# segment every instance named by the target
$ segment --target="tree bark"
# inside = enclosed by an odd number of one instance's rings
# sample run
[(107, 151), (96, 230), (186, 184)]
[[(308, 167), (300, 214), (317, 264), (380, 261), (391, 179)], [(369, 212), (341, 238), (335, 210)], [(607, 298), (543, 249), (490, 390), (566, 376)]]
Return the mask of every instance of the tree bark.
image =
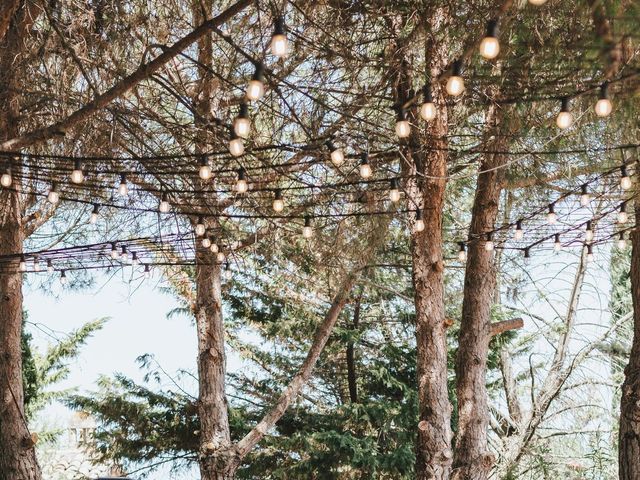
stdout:
[[(634, 334), (628, 365), (625, 369), (625, 377), (622, 388), (619, 429), (619, 480), (636, 480), (640, 478), (640, 233), (637, 229), (632, 232), (632, 253), (630, 274), (633, 306)], [(636, 199), (635, 204), (636, 218), (640, 218), (640, 203)]]
[[(507, 161), (505, 155), (484, 155), (481, 161), (474, 201), (469, 235), (468, 254), (465, 275), (461, 323), (455, 369), (456, 373), (456, 390), (458, 406), (458, 428), (456, 438), (452, 478), (458, 480), (486, 480), (494, 460), (487, 447), (487, 432), (489, 425), (489, 416), (486, 386), (486, 368), (488, 356), (488, 347), (491, 336), (491, 310), (495, 296), (496, 276), (493, 252), (485, 249), (485, 233), (493, 230), (498, 213), (502, 187), (503, 171), (500, 167)], [(495, 107), (491, 106), (487, 115), (490, 134), (495, 134), (496, 117)]]
[[(347, 345), (346, 351), (347, 375), (349, 393), (350, 403), (358, 403), (357, 377), (354, 342), (350, 341)], [(351, 330), (357, 331), (359, 327), (359, 322), (362, 293), (358, 298), (354, 310), (353, 319), (351, 327)]]

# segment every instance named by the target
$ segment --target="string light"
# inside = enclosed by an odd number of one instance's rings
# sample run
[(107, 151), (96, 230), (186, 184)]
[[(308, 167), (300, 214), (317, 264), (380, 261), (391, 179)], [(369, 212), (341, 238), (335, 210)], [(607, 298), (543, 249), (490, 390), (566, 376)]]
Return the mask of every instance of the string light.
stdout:
[(21, 272), (25, 272), (27, 268), (26, 264), (26, 260), (24, 256), (25, 255), (21, 255), (19, 266), (19, 271)]
[(568, 128), (572, 125), (573, 121), (573, 116), (569, 110), (569, 97), (564, 97), (561, 101), (561, 109), (556, 119), (556, 123), (559, 128), (564, 130)]
[(425, 227), (425, 224), (423, 218), (422, 212), (421, 208), (416, 210), (415, 220), (413, 228), (414, 233), (418, 233), (424, 231)]
[(137, 255), (137, 252), (133, 251), (135, 252), (132, 252), (132, 264), (133, 266), (137, 266), (139, 263), (139, 259)]
[(46, 262), (47, 268), (47, 272), (49, 273), (53, 273), (54, 269), (53, 264), (52, 266), (52, 261), (49, 259), (47, 259)]
[(361, 155), (361, 160), (359, 169), (360, 175), (363, 179), (367, 179), (371, 177), (372, 173), (372, 170), (369, 161), (368, 153), (364, 152)]
[(621, 250), (625, 249), (626, 247), (626, 245), (625, 232), (621, 232), (620, 231), (619, 236), (617, 243), (617, 248)]
[(33, 268), (35, 272), (40, 272), (40, 266), (39, 257), (37, 256), (35, 256), (33, 262)]
[(612, 104), (608, 96), (608, 83), (606, 82), (601, 85), (600, 89), (599, 98), (594, 107), (596, 115), (601, 118), (609, 116), (612, 111)]
[(231, 280), (232, 276), (232, 272), (231, 267), (229, 262), (226, 262), (225, 265), (223, 273), (225, 281), (226, 280), (227, 281)]
[(282, 195), (282, 193), (280, 189), (276, 189), (278, 190), (275, 190), (275, 195), (272, 206), (274, 211), (278, 213), (282, 212), (284, 209), (284, 201)]
[(144, 277), (148, 279), (151, 276), (150, 267), (148, 264), (145, 264), (144, 269)]
[(120, 177), (120, 183), (118, 188), (118, 192), (120, 196), (125, 197), (127, 197), (129, 192), (128, 191), (128, 187), (126, 178), (126, 174), (121, 174)]
[(6, 188), (10, 187), (12, 183), (12, 178), (11, 171), (10, 167), (7, 167), (5, 171), (0, 178), (0, 185), (1, 185)]
[(204, 237), (201, 242), (202, 247), (206, 249), (210, 248), (212, 244), (212, 241), (210, 237)]
[(485, 250), (490, 252), (494, 250), (494, 243), (492, 237), (492, 232), (491, 234), (490, 232), (486, 234), (486, 238), (484, 246)]
[(623, 224), (627, 222), (628, 220), (628, 215), (626, 211), (626, 201), (623, 201), (620, 205), (618, 214), (617, 215), (617, 221), (619, 224)]
[(431, 90), (429, 86), (425, 85), (423, 88), (423, 94), (424, 100), (420, 107), (420, 117), (426, 121), (431, 121), (435, 119), (437, 115), (437, 110), (435, 105), (433, 101)]
[(111, 259), (115, 260), (118, 259), (119, 255), (117, 248), (116, 243), (111, 243), (111, 250), (110, 255)]
[(236, 135), (235, 131), (232, 130), (230, 139), (229, 144), (229, 151), (234, 157), (238, 157), (244, 155), (244, 145), (242, 139)]
[(557, 216), (554, 209), (554, 205), (552, 202), (548, 207), (547, 222), (552, 225), (556, 223), (557, 221)]
[(586, 222), (585, 238), (586, 242), (590, 242), (592, 241), (594, 237), (594, 233), (591, 220), (590, 220)]
[(594, 258), (593, 250), (593, 246), (591, 244), (587, 244), (586, 246), (587, 250), (587, 256), (586, 258), (587, 262), (592, 262)]
[(560, 234), (556, 233), (554, 236), (554, 252), (560, 252), (562, 249), (562, 245), (560, 239)]
[(218, 252), (216, 259), (218, 263), (224, 263), (226, 259), (226, 257), (224, 253), (222, 252)]
[(544, 5), (547, 1), (548, 0), (529, 0), (529, 3), (536, 6), (540, 6)]
[(120, 254), (121, 259), (123, 262), (127, 262), (128, 258), (128, 254), (127, 247), (124, 245), (122, 245), (121, 248), (121, 256)]
[(514, 235), (514, 239), (518, 241), (523, 239), (524, 235), (524, 233), (522, 227), (522, 220), (517, 220), (516, 225), (515, 233)]
[(211, 240), (210, 251), (215, 254), (216, 254), (219, 252), (219, 248), (215, 240), (212, 238)]
[(487, 24), (487, 34), (482, 40), (479, 46), (480, 55), (486, 59), (495, 59), (498, 55), (500, 51), (500, 47), (499, 42), (497, 36), (497, 32), (498, 24), (496, 19), (490, 20)]
[(403, 108), (400, 108), (398, 111), (396, 124), (395, 127), (395, 131), (399, 139), (403, 139), (409, 137), (411, 131), (411, 127), (409, 122), (406, 118), (406, 114)]
[(237, 181), (235, 187), (236, 191), (240, 194), (245, 194), (248, 190), (248, 184), (246, 180), (246, 173), (244, 169), (240, 169), (238, 170), (238, 174)]
[(587, 184), (583, 184), (581, 187), (580, 205), (583, 207), (587, 207), (590, 203), (591, 199), (590, 195), (588, 192), (588, 188)]
[(67, 282), (67, 279), (65, 270), (61, 270), (60, 279), (60, 284), (64, 286)]
[(249, 82), (246, 91), (246, 97), (251, 101), (257, 101), (261, 99), (264, 94), (265, 90), (264, 83), (264, 66), (259, 62), (256, 66), (254, 73), (251, 80)]
[(467, 258), (467, 256), (466, 247), (464, 242), (460, 241), (461, 242), (458, 242), (459, 247), (458, 256), (458, 260), (461, 262), (466, 262)]
[(524, 261), (527, 265), (530, 261), (530, 247), (526, 247), (524, 250)]
[(274, 32), (271, 41), (271, 51), (273, 55), (279, 58), (285, 58), (288, 52), (288, 42), (285, 31), (285, 25), (283, 17), (279, 17), (275, 19), (274, 26)]
[(204, 235), (206, 230), (204, 223), (203, 217), (199, 215), (195, 228), (195, 232), (196, 236), (200, 236), (199, 237)]
[(168, 200), (168, 194), (165, 192), (163, 192), (161, 197), (161, 201), (159, 205), (159, 209), (160, 213), (168, 213), (170, 210), (170, 204)]
[(90, 214), (89, 223), (93, 224), (97, 223), (99, 215), (99, 205), (94, 203), (92, 213)]
[(47, 196), (47, 200), (52, 204), (54, 205), (58, 203), (59, 201), (59, 194), (57, 190), (57, 187), (56, 183), (52, 183), (52, 184)]
[(240, 106), (239, 114), (234, 120), (233, 125), (234, 131), (237, 136), (241, 138), (246, 138), (249, 136), (251, 125), (249, 118), (248, 111), (248, 105), (243, 102)]
[(311, 218), (307, 216), (304, 220), (304, 225), (302, 230), (302, 234), (303, 238), (308, 239), (312, 237), (313, 235), (313, 230), (311, 226)]
[(391, 201), (395, 203), (399, 201), (400, 199), (399, 182), (397, 178), (394, 178), (390, 180), (390, 186), (389, 197)]
[(453, 65), (452, 70), (452, 75), (448, 79), (446, 85), (446, 89), (448, 94), (452, 96), (458, 96), (463, 93), (465, 88), (464, 81), (461, 75), (462, 67), (462, 63), (460, 60), (456, 60)]
[(330, 152), (331, 162), (336, 166), (341, 166), (344, 161), (344, 154), (342, 150), (334, 145), (332, 141), (327, 141), (326, 144)]
[(628, 190), (631, 188), (632, 184), (625, 165), (624, 165), (622, 166), (621, 167), (621, 176), (620, 185), (623, 190)]
[(84, 180), (84, 173), (82, 167), (80, 159), (76, 159), (74, 163), (74, 168), (71, 175), (71, 181), (75, 184), (81, 184)]
[(208, 180), (211, 178), (212, 174), (212, 170), (210, 164), (209, 166), (208, 157), (204, 155), (200, 157), (199, 176), (202, 180)]

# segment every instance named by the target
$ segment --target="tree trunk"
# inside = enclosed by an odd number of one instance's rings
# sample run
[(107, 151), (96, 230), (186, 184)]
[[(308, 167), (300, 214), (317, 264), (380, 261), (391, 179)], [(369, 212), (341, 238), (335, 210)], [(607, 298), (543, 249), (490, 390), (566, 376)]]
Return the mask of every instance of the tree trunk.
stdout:
[[(357, 377), (356, 366), (354, 342), (349, 340), (346, 350), (347, 374), (350, 403), (358, 403)], [(353, 319), (351, 327), (351, 330), (358, 331), (361, 305), (362, 293), (361, 293), (356, 302), (354, 309)]]
[[(503, 170), (498, 168), (507, 160), (505, 156), (487, 154), (481, 161), (474, 201), (469, 235), (468, 256), (466, 267), (459, 344), (456, 359), (456, 388), (458, 407), (458, 430), (456, 436), (452, 478), (458, 480), (483, 480), (487, 478), (494, 459), (487, 449), (487, 432), (489, 424), (489, 416), (486, 386), (486, 369), (490, 337), (491, 310), (495, 296), (496, 275), (493, 252), (485, 250), (485, 233), (493, 229), (497, 218), (502, 187)], [(495, 134), (494, 107), (491, 107), (487, 116), (491, 134)]]
[[(36, 459), (34, 445), (25, 419), (22, 373), (21, 339), (23, 310), (22, 283), (22, 275), (18, 270), (18, 257), (9, 272), (0, 274), (0, 480), (38, 480), (42, 477)], [(19, 113), (19, 100), (17, 96), (17, 69), (16, 62), (19, 58), (22, 36), (27, 23), (22, 19), (24, 12), (20, 15), (15, 13), (0, 48), (0, 141), (14, 136), (18, 133)], [(22, 224), (22, 211), (19, 193), (20, 189), (19, 180), (14, 176), (13, 190), (4, 190), (0, 192), (0, 255), (14, 255), (22, 252), (23, 237)]]
[(202, 480), (219, 480), (234, 478), (229, 469), (231, 446), (227, 404), (225, 392), (225, 369), (224, 330), (222, 312), (221, 279), (221, 269), (213, 253), (208, 249), (198, 247), (196, 273), (196, 319), (198, 339), (198, 368), (199, 386), (198, 413), (200, 424), (200, 448), (199, 455), (201, 476)]
[[(640, 478), (640, 231), (636, 230), (632, 234), (631, 284), (633, 305), (634, 333), (633, 341), (628, 365), (625, 369), (625, 379), (622, 386), (621, 406), (619, 428), (619, 480), (636, 480)], [(635, 205), (636, 218), (640, 218), (640, 203), (636, 200)]]

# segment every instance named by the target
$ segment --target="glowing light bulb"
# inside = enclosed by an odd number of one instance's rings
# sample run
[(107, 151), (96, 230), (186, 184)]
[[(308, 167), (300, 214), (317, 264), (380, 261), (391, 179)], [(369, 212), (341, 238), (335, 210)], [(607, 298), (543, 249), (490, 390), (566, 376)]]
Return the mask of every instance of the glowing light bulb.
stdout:
[(243, 194), (247, 192), (248, 190), (248, 184), (245, 177), (246, 175), (244, 170), (241, 168), (238, 172), (238, 178), (235, 186), (236, 190), (239, 194)]
[(547, 222), (552, 225), (556, 223), (557, 221), (557, 216), (554, 210), (554, 204), (550, 204), (549, 206), (549, 210), (547, 216)]
[(67, 282), (67, 279), (65, 270), (61, 270), (60, 280), (60, 284), (64, 286)]
[(206, 156), (202, 156), (200, 160), (199, 173), (199, 177), (203, 180), (208, 180), (211, 178), (212, 174), (212, 170), (208, 162), (208, 160)]
[(461, 75), (462, 64), (458, 59), (453, 66), (452, 75), (448, 79), (446, 85), (446, 89), (448, 94), (452, 96), (459, 96), (464, 92), (465, 88), (464, 81)]
[(525, 248), (523, 254), (524, 252), (524, 260), (525, 264), (531, 263), (530, 262), (530, 248)]
[(620, 232), (618, 241), (617, 242), (617, 248), (621, 250), (626, 248), (627, 244), (624, 234), (624, 232)]
[(485, 250), (490, 252), (494, 250), (494, 243), (490, 237), (488, 237), (484, 245)]
[(626, 202), (622, 202), (620, 206), (620, 210), (618, 213), (617, 217), (617, 221), (619, 224), (623, 224), (627, 222), (628, 220), (628, 215), (626, 211)]
[(198, 217), (197, 223), (195, 227), (195, 234), (198, 236), (202, 236), (204, 235), (206, 230), (205, 226), (203, 222), (203, 218), (202, 217)]
[(406, 116), (404, 110), (400, 108), (398, 116), (395, 127), (395, 131), (398, 137), (401, 139), (409, 137), (411, 130), (410, 122), (406, 120)]
[(497, 36), (497, 20), (490, 20), (487, 25), (487, 34), (482, 40), (479, 46), (479, 50), (482, 57), (486, 59), (493, 59), (497, 57), (500, 51), (500, 47), (499, 42)]
[(6, 188), (10, 187), (12, 183), (12, 177), (11, 173), (9, 169), (7, 169), (0, 177), (0, 185), (1, 185)]
[(150, 278), (151, 275), (150, 266), (147, 264), (144, 269), (144, 277), (146, 278)]
[(389, 197), (392, 202), (398, 202), (400, 199), (399, 183), (397, 178), (394, 178), (390, 180), (390, 186)]
[(120, 179), (120, 183), (118, 188), (118, 192), (120, 196), (124, 197), (128, 196), (128, 188), (125, 174), (121, 174)]
[(311, 226), (311, 221), (310, 217), (305, 217), (305, 222), (302, 230), (302, 234), (303, 238), (308, 239), (312, 237), (313, 235), (313, 229)]
[(20, 272), (24, 272), (27, 270), (26, 261), (25, 257), (23, 256), (21, 256), (19, 264), (19, 270)]
[(423, 88), (423, 92), (424, 100), (420, 107), (420, 117), (426, 121), (430, 121), (435, 119), (437, 115), (437, 110), (434, 102), (432, 96), (429, 86), (425, 85)]
[(612, 104), (608, 96), (608, 85), (606, 82), (601, 85), (600, 90), (599, 98), (594, 107), (596, 115), (601, 118), (606, 117), (610, 115), (612, 111)]
[(254, 101), (261, 99), (264, 94), (265, 90), (264, 85), (264, 70), (262, 64), (257, 64), (255, 71), (252, 78), (249, 82), (246, 91), (246, 96), (249, 100)]
[(573, 116), (569, 110), (569, 99), (566, 97), (564, 97), (561, 102), (561, 109), (556, 119), (556, 123), (559, 128), (564, 130), (568, 128), (572, 125), (573, 121)]
[(218, 263), (224, 263), (224, 262), (226, 259), (226, 257), (224, 253), (222, 252), (218, 252), (216, 259)]
[(139, 263), (139, 259), (137, 255), (137, 252), (132, 252), (132, 264), (133, 266), (137, 266)]
[(529, 3), (535, 6), (539, 6), (543, 5), (548, 1), (546, 0), (529, 0)]
[(590, 204), (591, 198), (588, 192), (586, 183), (581, 188), (580, 204), (582, 207), (586, 207)]
[(227, 281), (231, 280), (232, 276), (232, 271), (229, 262), (226, 262), (225, 267), (223, 272), (224, 278)]
[(586, 258), (587, 262), (592, 262), (594, 259), (594, 257), (592, 245), (587, 245), (587, 254)]
[(522, 227), (522, 222), (523, 221), (519, 220), (516, 223), (516, 227), (514, 237), (514, 239), (518, 241), (523, 239), (524, 235), (524, 233)]
[(279, 58), (284, 58), (288, 53), (288, 41), (285, 32), (285, 26), (283, 17), (279, 17), (275, 20), (274, 31), (271, 41), (271, 51), (273, 55)]
[(210, 247), (210, 251), (215, 254), (219, 252), (219, 248), (216, 242), (212, 241), (212, 243)]
[(422, 212), (421, 208), (416, 210), (416, 214), (415, 221), (413, 227), (413, 232), (416, 233), (421, 232), (425, 230), (425, 224), (423, 218)]
[(52, 263), (52, 262), (49, 258), (46, 262), (47, 266), (47, 272), (49, 273), (53, 273), (54, 269)]
[(110, 255), (111, 259), (115, 260), (119, 258), (119, 255), (116, 244), (112, 242), (111, 246), (111, 250)]
[(560, 240), (560, 236), (559, 234), (555, 234), (554, 241), (554, 252), (560, 252), (562, 249), (562, 245)]
[(336, 166), (341, 166), (344, 162), (344, 155), (343, 151), (339, 148), (335, 147), (332, 141), (327, 141), (326, 144), (330, 152), (331, 162)]
[(38, 257), (34, 257), (33, 268), (34, 272), (40, 272), (40, 264), (39, 259)]
[(201, 242), (202, 247), (205, 248), (210, 248), (212, 244), (212, 242), (210, 238), (208, 237), (204, 237)]
[(121, 259), (124, 263), (125, 262), (128, 260), (128, 254), (127, 247), (124, 245), (122, 245), (121, 248)]
[(238, 116), (234, 120), (233, 125), (234, 131), (237, 136), (241, 138), (247, 138), (249, 135), (251, 126), (250, 121), (248, 117), (248, 106), (245, 102), (240, 105), (240, 111)]
[(587, 221), (585, 233), (585, 239), (587, 242), (591, 242), (594, 238), (594, 230), (593, 232), (591, 221)]
[(80, 160), (75, 160), (74, 170), (72, 172), (71, 177), (71, 181), (75, 184), (81, 184), (84, 180), (84, 174)]
[(49, 191), (47, 198), (50, 203), (54, 205), (58, 203), (60, 198), (59, 193), (57, 190), (57, 187), (55, 183), (53, 183), (50, 190)]
[(92, 213), (90, 215), (89, 222), (90, 224), (94, 224), (98, 221), (99, 215), (99, 208), (98, 204), (94, 204), (93, 207)]
[(245, 150), (244, 145), (242, 139), (236, 136), (234, 131), (229, 143), (229, 151), (234, 157), (238, 157), (243, 155)]
[(274, 211), (278, 213), (282, 212), (284, 209), (284, 201), (283, 199), (281, 189), (280, 191), (279, 189), (275, 191), (275, 198), (274, 198), (272, 206)]
[(161, 201), (159, 205), (159, 211), (162, 213), (168, 213), (170, 210), (170, 204), (168, 200), (168, 196), (167, 193), (163, 193), (161, 199)]
[(458, 260), (461, 262), (466, 262), (467, 258), (467, 254), (466, 249), (464, 242), (458, 242), (459, 246), (458, 256)]
[(621, 176), (620, 185), (623, 190), (628, 190), (631, 188), (632, 184), (631, 180), (627, 172), (626, 168), (627, 167), (623, 165), (621, 168)]
[(368, 155), (366, 152), (361, 154), (361, 160), (359, 169), (360, 175), (363, 179), (367, 179), (371, 177), (372, 173), (372, 171), (371, 167), (369, 163)]

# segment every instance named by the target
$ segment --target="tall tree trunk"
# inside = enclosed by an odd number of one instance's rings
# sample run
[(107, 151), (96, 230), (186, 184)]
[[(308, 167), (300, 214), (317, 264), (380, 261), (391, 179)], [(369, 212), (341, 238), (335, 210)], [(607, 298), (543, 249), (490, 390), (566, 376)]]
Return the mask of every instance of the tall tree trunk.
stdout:
[[(499, 167), (505, 164), (506, 156), (486, 154), (482, 159), (478, 176), (469, 235), (468, 256), (465, 275), (461, 323), (455, 369), (456, 373), (456, 388), (458, 407), (458, 428), (456, 436), (452, 478), (458, 480), (485, 480), (495, 459), (487, 450), (487, 432), (489, 424), (488, 401), (486, 387), (486, 369), (490, 336), (491, 309), (495, 298), (496, 276), (493, 252), (485, 249), (484, 239), (486, 232), (493, 230), (497, 218), (502, 188), (503, 170)], [(496, 118), (494, 105), (487, 114), (488, 134), (503, 139), (502, 135), (495, 135)]]
[[(636, 480), (640, 478), (640, 233), (637, 229), (632, 232), (632, 247), (631, 270), (630, 274), (633, 305), (634, 335), (628, 364), (625, 370), (625, 379), (622, 386), (621, 406), (619, 428), (619, 480)], [(636, 219), (640, 218), (640, 202), (636, 199), (635, 204)]]
[[(349, 341), (346, 350), (347, 374), (350, 403), (358, 403), (357, 377), (355, 355), (354, 341)], [(351, 330), (358, 332), (362, 295), (362, 291), (356, 301), (354, 309), (353, 320), (351, 326)]]
[[(39, 480), (41, 475), (35, 454), (34, 444), (27, 426), (24, 409), (21, 344), (22, 320), (23, 312), (22, 275), (18, 270), (17, 257), (10, 272), (0, 274), (0, 480)], [(0, 44), (0, 141), (17, 136), (19, 129), (19, 99), (17, 93), (18, 68), (23, 34), (26, 28), (24, 6), (21, 12), (14, 12), (4, 39)], [(13, 190), (3, 189), (0, 193), (0, 255), (14, 255), (22, 252), (23, 239), (22, 210), (19, 192), (21, 187), (18, 178), (14, 178)]]

